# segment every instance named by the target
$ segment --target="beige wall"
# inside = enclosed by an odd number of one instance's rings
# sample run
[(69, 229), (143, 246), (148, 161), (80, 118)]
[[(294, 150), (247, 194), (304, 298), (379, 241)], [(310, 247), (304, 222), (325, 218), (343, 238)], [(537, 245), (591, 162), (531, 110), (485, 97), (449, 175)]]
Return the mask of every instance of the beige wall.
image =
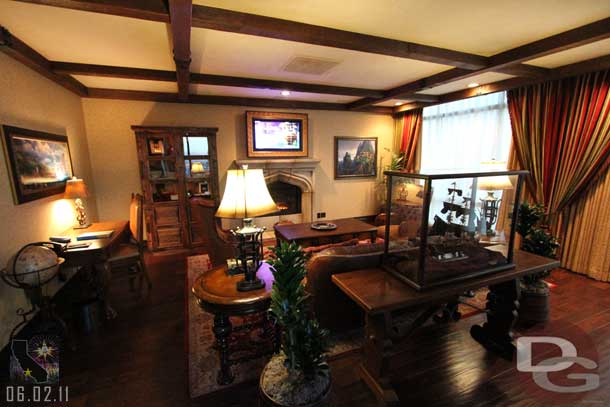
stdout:
[[(135, 138), (130, 125), (148, 125), (218, 127), (218, 146), (220, 181), (224, 186), (224, 174), (236, 158), (245, 158), (245, 124), (244, 111), (249, 110), (267, 110), (241, 107), (159, 103), (149, 102), (90, 99), (82, 99), (88, 140), (96, 190), (96, 199), (100, 220), (128, 218), (128, 200), (131, 192), (140, 190)], [(321, 163), (315, 174), (314, 212), (326, 212), (328, 219), (376, 214), (377, 210), (376, 181), (372, 179), (334, 180), (333, 164), (334, 136), (378, 137), (380, 157), (383, 163), (389, 162), (389, 154), (383, 148), (392, 149), (393, 121), (389, 116), (362, 113), (325, 111), (298, 111), (309, 113), (310, 156), (320, 159)]]
[[(75, 176), (83, 177), (94, 194), (96, 192), (92, 178), (81, 102), (80, 98), (3, 54), (0, 54), (0, 124), (27, 128), (68, 136)], [(4, 267), (10, 256), (26, 243), (48, 239), (50, 235), (60, 233), (71, 226), (75, 220), (71, 202), (55, 196), (19, 205), (14, 204), (5, 155), (1, 154), (0, 160), (0, 268)], [(19, 307), (25, 307), (25, 300), (19, 291), (0, 282), (0, 347), (6, 343), (8, 333), (16, 323), (15, 310)], [(92, 217), (96, 218), (95, 203), (92, 199), (89, 206), (89, 212)]]

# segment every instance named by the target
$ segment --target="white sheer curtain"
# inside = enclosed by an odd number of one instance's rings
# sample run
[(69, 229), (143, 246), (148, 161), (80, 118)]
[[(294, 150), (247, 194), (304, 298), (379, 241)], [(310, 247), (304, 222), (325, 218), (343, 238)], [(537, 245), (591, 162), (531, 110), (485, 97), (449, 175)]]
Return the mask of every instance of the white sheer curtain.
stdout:
[[(475, 171), (480, 170), (482, 162), (488, 162), (493, 159), (503, 162), (508, 160), (511, 143), (511, 130), (505, 92), (502, 92), (424, 108), (423, 113), (421, 152), (421, 173), (431, 172), (442, 173)], [(443, 207), (443, 201), (449, 200), (448, 192), (453, 180), (435, 180), (432, 184), (432, 197), (429, 221), (431, 225), (435, 215), (439, 215)], [(476, 197), (476, 191), (472, 191), (473, 180), (469, 179), (456, 180), (455, 187), (463, 190), (463, 196), (472, 197), (478, 213), (481, 209), (481, 202)], [(497, 194), (500, 199), (502, 194), (499, 190)], [(474, 226), (470, 221), (469, 230)], [(457, 203), (463, 203), (459, 197)]]
[(511, 130), (505, 91), (425, 108), (423, 114), (421, 167), (422, 171), (447, 169), (451, 171), (460, 170), (478, 170), (481, 163), (493, 159), (500, 161), (508, 161), (511, 139)]

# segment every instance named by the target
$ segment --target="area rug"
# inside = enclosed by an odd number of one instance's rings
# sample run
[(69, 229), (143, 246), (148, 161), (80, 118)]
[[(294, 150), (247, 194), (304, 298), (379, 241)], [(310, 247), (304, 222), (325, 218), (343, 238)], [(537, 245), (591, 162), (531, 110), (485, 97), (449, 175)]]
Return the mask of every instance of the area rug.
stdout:
[[(208, 254), (204, 255), (191, 256), (187, 258), (185, 319), (186, 323), (186, 349), (189, 384), (189, 396), (193, 398), (216, 391), (225, 389), (240, 383), (257, 380), (268, 359), (263, 357), (232, 366), (232, 372), (236, 378), (231, 385), (219, 385), (216, 380), (219, 369), (219, 363), (217, 353), (214, 347), (215, 339), (212, 331), (213, 321), (213, 315), (202, 310), (197, 304), (196, 300), (191, 291), (194, 281), (212, 266)], [(334, 336), (330, 338), (329, 360), (337, 359), (361, 350), (364, 340), (363, 330), (357, 330), (338, 336)], [(231, 318), (231, 322), (238, 325), (244, 321), (238, 317)]]

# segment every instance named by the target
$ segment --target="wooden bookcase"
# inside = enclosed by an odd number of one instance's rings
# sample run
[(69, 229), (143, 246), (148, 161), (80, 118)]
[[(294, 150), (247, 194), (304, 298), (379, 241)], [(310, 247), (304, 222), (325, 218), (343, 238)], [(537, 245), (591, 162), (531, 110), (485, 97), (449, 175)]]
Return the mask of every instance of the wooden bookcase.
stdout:
[(192, 248), (205, 245), (207, 241), (204, 228), (205, 220), (200, 218), (196, 211), (191, 211), (190, 198), (196, 196), (219, 202), (220, 194), (218, 183), (218, 167), (216, 147), (217, 128), (163, 127), (132, 126), (136, 136), (138, 157), (142, 191), (144, 198), (145, 225), (148, 244), (151, 250), (158, 250)]

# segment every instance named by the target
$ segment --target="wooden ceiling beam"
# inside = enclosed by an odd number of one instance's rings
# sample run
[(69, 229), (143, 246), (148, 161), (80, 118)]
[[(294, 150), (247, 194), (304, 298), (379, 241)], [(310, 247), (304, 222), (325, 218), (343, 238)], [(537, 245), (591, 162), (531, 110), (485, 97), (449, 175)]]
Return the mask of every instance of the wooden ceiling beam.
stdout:
[(187, 100), (189, 96), (190, 71), (191, 55), (190, 43), (192, 20), (192, 9), (193, 5), (191, 0), (169, 0), (169, 8), (171, 32), (172, 36), (173, 56), (175, 63), (179, 98), (183, 101)]
[[(346, 104), (287, 100), (222, 96), (197, 95), (191, 94), (186, 101), (180, 99), (177, 93), (170, 93), (128, 90), (93, 88), (89, 88), (89, 93), (86, 97), (93, 98), (147, 101), (174, 103), (208, 104), (217, 105), (247, 106), (271, 108), (292, 109), (323, 110), (329, 110), (348, 111)], [(388, 115), (392, 114), (393, 111), (391, 107), (372, 107), (364, 111), (367, 112)]]
[(610, 69), (610, 55), (607, 55), (599, 57), (567, 65), (556, 68), (553, 71), (553, 75), (556, 77), (565, 77), (577, 75), (585, 73), (598, 71), (608, 69)]
[(205, 6), (195, 5), (193, 9), (193, 26), (196, 27), (290, 41), (370, 53), (392, 56), (461, 67), (467, 69), (479, 69), (488, 65), (488, 58), (478, 55), (414, 43), (309, 24), (276, 18)]
[(172, 71), (159, 70), (138, 68), (88, 64), (65, 62), (51, 61), (51, 67), (53, 71), (57, 73), (90, 76), (145, 80), (176, 82), (176, 72)]
[[(250, 78), (194, 73), (190, 73), (190, 83), (199, 84), (264, 89), (289, 90), (299, 92), (340, 95), (360, 97), (383, 97), (383, 91), (379, 90), (347, 87), (282, 81)], [(51, 66), (55, 73), (105, 77), (176, 82), (176, 72), (170, 71), (125, 67), (121, 67), (52, 61)]]
[(27, 66), (40, 74), (72, 92), (80, 96), (87, 96), (87, 88), (81, 83), (70, 76), (53, 72), (51, 67), (51, 63), (46, 58), (19, 39), (11, 34), (6, 28), (0, 26), (0, 51)]
[(168, 10), (163, 0), (132, 0), (128, 1), (122, 0), (14, 0), (20, 2), (52, 6), (57, 7), (104, 14), (109, 14), (118, 16), (134, 18), (160, 22), (169, 23), (170, 21)]
[[(553, 70), (527, 65), (520, 64), (521, 62), (604, 39), (610, 37), (610, 18), (601, 20), (536, 41), (495, 55), (489, 58), (491, 63), (486, 67), (476, 70), (459, 70), (455, 68), (438, 74), (391, 89), (387, 90), (385, 96), (379, 100), (363, 99), (354, 102), (350, 105), (351, 109), (356, 110), (372, 104), (398, 97), (408, 98), (410, 93), (423, 90), (435, 86), (439, 86), (446, 83), (442, 74), (446, 74), (453, 81), (464, 79), (487, 72), (497, 71), (540, 79), (547, 79)], [(440, 77), (441, 81), (436, 82)]]
[(243, 87), (248, 88), (285, 90), (299, 92), (340, 95), (362, 97), (379, 97), (383, 95), (383, 91), (379, 90), (349, 87), (303, 83), (284, 81), (261, 79), (237, 77), (195, 73), (191, 73), (191, 81), (194, 83), (223, 86)]
[[(488, 58), (479, 55), (409, 42), (325, 27), (270, 17), (211, 7), (196, 5), (192, 6), (192, 26), (222, 31), (311, 44), (417, 60), (471, 69), (481, 69), (489, 64)], [(16, 0), (22, 2), (40, 4), (122, 16), (164, 22), (170, 22), (166, 11), (159, 0), (150, 1), (140, 0), (129, 2), (114, 0)]]
[(516, 76), (538, 78), (544, 78), (549, 76), (550, 69), (536, 66), (532, 65), (524, 64), (519, 63), (519, 64), (510, 65), (493, 68), (492, 72), (496, 72)]
[(503, 52), (490, 57), (491, 63), (490, 65), (497, 68), (533, 59), (605, 39), (610, 37), (610, 17), (595, 22), (532, 42)]
[(566, 65), (551, 69), (547, 78), (512, 78), (473, 88), (466, 89), (441, 95), (437, 103), (415, 104), (406, 104), (394, 108), (394, 114), (399, 113), (423, 106), (431, 106), (437, 104), (445, 103), (483, 95), (493, 93), (504, 91), (543, 82), (547, 80), (554, 80), (574, 76), (606, 69), (610, 69), (610, 55), (600, 57), (591, 59), (584, 61)]

